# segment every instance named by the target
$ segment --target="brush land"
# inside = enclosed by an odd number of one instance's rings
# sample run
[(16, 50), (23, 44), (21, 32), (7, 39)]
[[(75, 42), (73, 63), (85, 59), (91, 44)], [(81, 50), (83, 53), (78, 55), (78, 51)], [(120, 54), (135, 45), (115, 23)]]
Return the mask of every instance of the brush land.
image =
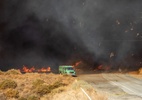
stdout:
[(87, 96), (85, 95), (81, 89), (82, 88), (89, 96), (92, 100), (107, 100), (107, 97), (104, 95), (102, 95), (94, 89), (91, 85), (84, 81), (79, 79), (78, 77), (74, 77), (63, 75), (56, 74), (50, 73), (28, 73), (22, 74), (20, 71), (12, 69), (6, 72), (0, 71), (0, 100), (88, 100)]

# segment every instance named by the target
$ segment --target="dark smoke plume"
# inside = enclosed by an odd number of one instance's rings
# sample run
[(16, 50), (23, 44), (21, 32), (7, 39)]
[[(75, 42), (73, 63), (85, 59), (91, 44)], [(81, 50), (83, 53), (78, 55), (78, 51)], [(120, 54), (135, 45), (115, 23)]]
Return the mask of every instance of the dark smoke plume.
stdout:
[(6, 70), (10, 68), (19, 68), (23, 65), (36, 66), (38, 67), (43, 66), (52, 66), (56, 68), (61, 64), (72, 64), (78, 61), (83, 61), (86, 65), (86, 69), (88, 66), (95, 67), (95, 65), (104, 63), (105, 64), (109, 64), (114, 67), (125, 66), (138, 68), (138, 67), (142, 66), (142, 31), (141, 27), (142, 23), (142, 1), (138, 0), (102, 0), (73, 0), (69, 1), (65, 0), (58, 1), (58, 0), (1, 0), (0, 3), (0, 70)]

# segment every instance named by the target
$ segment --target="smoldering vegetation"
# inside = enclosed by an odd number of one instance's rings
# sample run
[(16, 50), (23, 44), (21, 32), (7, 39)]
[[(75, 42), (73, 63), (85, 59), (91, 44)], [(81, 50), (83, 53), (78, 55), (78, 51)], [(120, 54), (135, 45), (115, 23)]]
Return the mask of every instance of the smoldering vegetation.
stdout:
[(142, 63), (142, 46), (141, 48), (142, 40), (142, 31), (141, 27), (142, 17), (142, 1), (134, 0), (127, 0), (123, 1), (111, 0), (107, 1), (103, 0), (75, 0), (69, 1), (63, 0), (59, 1), (55, 0), (41, 0), (43, 1), (35, 0), (26, 0), (22, 1), (18, 0), (1, 0), (0, 3), (0, 67), (3, 71), (10, 68), (18, 68), (24, 64), (26, 65), (33, 66), (33, 65), (38, 67), (43, 66), (51, 66), (55, 68), (61, 64), (73, 64), (78, 61), (82, 61), (84, 64), (84, 68), (92, 67), (94, 68), (101, 64), (106, 64), (110, 65), (115, 68), (122, 66), (127, 66), (127, 68), (139, 68)]

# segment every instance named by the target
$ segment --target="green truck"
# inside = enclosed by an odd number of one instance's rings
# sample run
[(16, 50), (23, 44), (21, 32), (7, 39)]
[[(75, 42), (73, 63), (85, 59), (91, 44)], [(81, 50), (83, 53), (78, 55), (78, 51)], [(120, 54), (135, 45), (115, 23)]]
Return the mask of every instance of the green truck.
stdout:
[(77, 76), (76, 75), (76, 73), (73, 67), (74, 66), (68, 65), (63, 65), (59, 66), (59, 73), (65, 75)]

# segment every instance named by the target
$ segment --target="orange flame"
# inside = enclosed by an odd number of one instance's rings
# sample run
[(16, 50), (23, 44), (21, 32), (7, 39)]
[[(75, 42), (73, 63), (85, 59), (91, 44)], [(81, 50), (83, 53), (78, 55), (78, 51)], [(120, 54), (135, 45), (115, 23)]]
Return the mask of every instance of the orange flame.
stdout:
[(77, 62), (72, 66), (75, 67), (82, 63), (81, 61)]
[(42, 68), (37, 71), (39, 72), (50, 72), (51, 70), (51, 68), (49, 67), (45, 68)]
[(23, 65), (23, 67), (22, 72), (29, 73), (37, 71), (38, 72), (51, 72), (51, 68), (50, 67), (38, 69), (33, 68), (35, 67), (29, 68), (27, 66)]
[(35, 68), (34, 67), (30, 68), (27, 68), (24, 64), (23, 67), (23, 72), (31, 72), (35, 71)]
[(110, 69), (110, 66), (106, 66), (100, 65), (99, 67), (98, 65), (98, 70), (106, 70), (106, 71)]
[(103, 69), (103, 66), (101, 65), (99, 66), (98, 67), (99, 70)]

